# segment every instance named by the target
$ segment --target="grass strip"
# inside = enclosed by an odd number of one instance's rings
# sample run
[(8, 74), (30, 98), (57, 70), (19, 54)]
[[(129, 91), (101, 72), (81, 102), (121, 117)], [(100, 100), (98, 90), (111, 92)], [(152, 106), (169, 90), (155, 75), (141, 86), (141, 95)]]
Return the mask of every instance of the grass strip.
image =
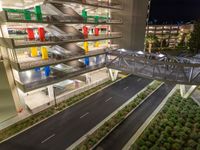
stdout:
[(129, 113), (135, 108), (151, 93), (158, 87), (161, 85), (161, 82), (157, 82), (157, 80), (155, 83), (149, 86), (148, 86), (147, 90), (146, 90), (138, 95), (135, 99), (122, 109), (115, 115), (110, 119), (103, 124), (103, 125), (90, 135), (82, 142), (73, 149), (75, 150), (87, 150), (92, 148), (101, 140), (106, 136), (107, 136), (110, 131), (124, 120)]

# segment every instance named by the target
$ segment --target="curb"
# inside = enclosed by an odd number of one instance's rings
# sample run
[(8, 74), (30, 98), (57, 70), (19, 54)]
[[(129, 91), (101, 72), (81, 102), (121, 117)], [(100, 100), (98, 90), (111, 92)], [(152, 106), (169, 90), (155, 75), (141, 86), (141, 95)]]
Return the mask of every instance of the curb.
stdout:
[(123, 150), (130, 150), (131, 148), (131, 147), (140, 136), (148, 126), (151, 122), (161, 110), (171, 96), (176, 92), (177, 88), (177, 86), (175, 86), (171, 91), (164, 99), (161, 103), (154, 111), (147, 119), (143, 124), (137, 131), (130, 139), (127, 143), (122, 149)]
[[(131, 114), (143, 104), (149, 97), (161, 87), (164, 83), (160, 83), (162, 84), (160, 85), (154, 90), (145, 98), (130, 112), (124, 117), (124, 119), (117, 124), (116, 123), (116, 127), (115, 125), (111, 130), (112, 131), (110, 131), (100, 140), (89, 150), (91, 150), (95, 149), (106, 137), (110, 134), (121, 124), (128, 118)], [(129, 105), (128, 103), (125, 107), (128, 105)]]
[(125, 103), (117, 109), (102, 121), (89, 131), (75, 142), (70, 146), (67, 148), (65, 149), (67, 150), (71, 150), (73, 149), (87, 138), (87, 136), (91, 135), (93, 132), (94, 132), (100, 127), (107, 121), (115, 115), (128, 104), (135, 99), (138, 95), (139, 94), (146, 90), (148, 86), (152, 85), (154, 82), (154, 81), (152, 82), (139, 92), (136, 94)]
[[(61, 111), (58, 111), (52, 115), (32, 125), (27, 128), (26, 128), (23, 130), (9, 137), (4, 140), (0, 141), (0, 144), (20, 134), (32, 128), (33, 127), (34, 127), (39, 124), (49, 119), (54, 116), (55, 116), (60, 113), (71, 107), (72, 107), (77, 104), (85, 100), (91, 96), (96, 94), (102, 90), (103, 90), (109, 87), (110, 86), (111, 86), (116, 83), (126, 78), (125, 76), (125, 78), (121, 78), (113, 82), (106, 86), (101, 89), (98, 90), (82, 99), (82, 100), (76, 102), (70, 106), (67, 107)], [(15, 123), (11, 125), (9, 126), (11, 126), (15, 124)], [(4, 129), (6, 129), (5, 127)]]

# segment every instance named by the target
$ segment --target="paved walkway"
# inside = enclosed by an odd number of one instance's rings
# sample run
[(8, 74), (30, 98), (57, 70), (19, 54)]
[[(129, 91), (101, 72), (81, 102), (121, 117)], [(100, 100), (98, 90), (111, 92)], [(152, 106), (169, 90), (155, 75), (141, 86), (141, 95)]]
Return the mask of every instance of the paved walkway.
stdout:
[(19, 122), (19, 121), (24, 119), (30, 116), (31, 114), (27, 111), (25, 110), (21, 113), (17, 114), (14, 116), (0, 123), (0, 130), (1, 130), (17, 122)]

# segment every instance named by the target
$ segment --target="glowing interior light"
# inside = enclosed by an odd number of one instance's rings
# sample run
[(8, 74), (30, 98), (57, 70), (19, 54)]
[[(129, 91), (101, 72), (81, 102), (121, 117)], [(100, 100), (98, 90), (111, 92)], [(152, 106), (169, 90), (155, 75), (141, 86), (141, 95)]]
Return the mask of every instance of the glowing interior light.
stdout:
[(158, 57), (164, 57), (166, 55), (162, 54), (159, 54)]
[(126, 50), (124, 49), (120, 49), (121, 52), (126, 52)]
[(31, 71), (27, 71), (26, 74), (28, 78), (31, 78), (32, 74), (32, 72)]

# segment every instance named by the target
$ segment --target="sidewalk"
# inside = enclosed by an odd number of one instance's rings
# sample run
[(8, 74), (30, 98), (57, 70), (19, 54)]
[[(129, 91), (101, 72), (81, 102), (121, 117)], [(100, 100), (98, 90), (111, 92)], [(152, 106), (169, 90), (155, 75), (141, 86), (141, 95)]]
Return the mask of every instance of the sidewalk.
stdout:
[(5, 121), (0, 123), (0, 130), (1, 130), (16, 123), (17, 122), (18, 122), (32, 115), (30, 114), (32, 113), (27, 112), (29, 111), (24, 110), (23, 112), (16, 114), (17, 115)]

